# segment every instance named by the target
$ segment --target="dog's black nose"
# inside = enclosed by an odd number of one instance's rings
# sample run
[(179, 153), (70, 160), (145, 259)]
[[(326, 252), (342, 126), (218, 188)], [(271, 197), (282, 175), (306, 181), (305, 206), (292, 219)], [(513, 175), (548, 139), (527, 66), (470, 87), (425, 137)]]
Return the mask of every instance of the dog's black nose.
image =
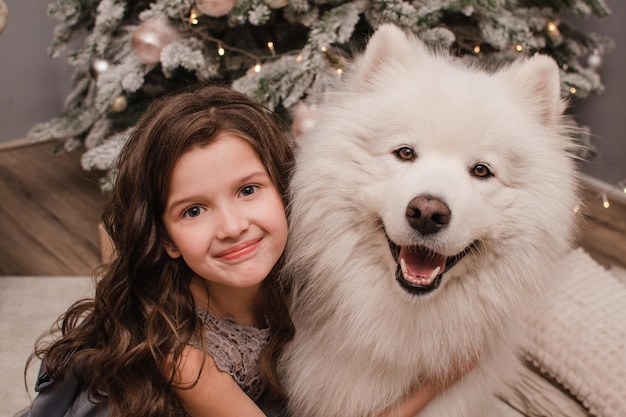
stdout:
[(408, 221), (412, 228), (418, 231), (423, 235), (427, 235), (437, 233), (447, 226), (451, 217), (451, 212), (447, 204), (438, 198), (426, 195), (416, 197), (409, 202), (406, 211), (406, 216)]

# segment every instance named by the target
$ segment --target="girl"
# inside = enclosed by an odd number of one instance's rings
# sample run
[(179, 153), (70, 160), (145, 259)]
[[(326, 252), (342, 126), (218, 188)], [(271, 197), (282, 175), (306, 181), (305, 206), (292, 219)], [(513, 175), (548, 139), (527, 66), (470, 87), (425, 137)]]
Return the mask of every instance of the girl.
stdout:
[[(151, 106), (137, 124), (120, 157), (116, 183), (101, 218), (113, 241), (116, 255), (111, 263), (102, 267), (94, 298), (75, 303), (60, 319), (61, 337), (45, 348), (40, 343), (34, 355), (43, 358), (43, 380), (80, 380), (81, 394), (96, 412), (109, 416), (171, 416), (175, 415), (252, 417), (266, 415), (284, 397), (275, 367), (282, 347), (295, 333), (287, 311), (286, 295), (276, 279), (287, 237), (286, 189), (293, 160), (292, 150), (273, 114), (243, 95), (224, 87), (210, 86), (164, 98)], [(416, 391), (389, 412), (412, 416), (437, 394), (434, 384)]]

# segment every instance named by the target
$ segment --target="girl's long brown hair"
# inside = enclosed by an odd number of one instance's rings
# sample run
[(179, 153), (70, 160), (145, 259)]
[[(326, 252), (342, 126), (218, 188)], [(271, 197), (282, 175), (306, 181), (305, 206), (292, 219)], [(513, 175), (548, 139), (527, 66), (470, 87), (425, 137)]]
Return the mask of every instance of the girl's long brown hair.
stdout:
[[(58, 320), (61, 337), (49, 344), (39, 341), (31, 358), (44, 357), (49, 374), (61, 380), (67, 372), (74, 372), (84, 381), (93, 398), (109, 405), (112, 416), (170, 416), (180, 412), (172, 395), (172, 387), (177, 385), (175, 368), (187, 343), (202, 331), (189, 288), (192, 273), (181, 259), (172, 260), (165, 252), (162, 245), (166, 233), (162, 220), (172, 169), (179, 157), (193, 147), (208, 144), (221, 131), (226, 130), (246, 139), (260, 158), (284, 200), (293, 161), (292, 150), (276, 117), (266, 109), (227, 87), (204, 86), (163, 98), (152, 105), (141, 118), (120, 155), (116, 184), (105, 206), (102, 221), (113, 242), (116, 257), (97, 271), (95, 298), (78, 301)], [(282, 263), (282, 257), (263, 283), (265, 311), (274, 334), (261, 357), (261, 369), (269, 386), (279, 397), (283, 396), (276, 372), (276, 363), (282, 347), (293, 335), (294, 329), (288, 314), (284, 291), (278, 284), (277, 273)]]

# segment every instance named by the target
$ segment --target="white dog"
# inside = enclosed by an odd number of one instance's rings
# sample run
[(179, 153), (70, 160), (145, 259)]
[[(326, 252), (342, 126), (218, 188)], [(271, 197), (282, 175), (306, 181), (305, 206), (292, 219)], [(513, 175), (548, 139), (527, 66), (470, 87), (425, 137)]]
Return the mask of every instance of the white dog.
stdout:
[(309, 131), (300, 148), (292, 188), (290, 240), (287, 250), (286, 275), (294, 288), (293, 317), (297, 334), (283, 354), (281, 371), (293, 417), (361, 417), (373, 415), (388, 407), (414, 387), (432, 380), (440, 380), (480, 352), (480, 361), (467, 376), (431, 402), (419, 416), (487, 416), (494, 406), (493, 388), (502, 383), (515, 359), (516, 322), (536, 306), (551, 277), (550, 265), (570, 248), (574, 232), (573, 208), (577, 205), (575, 169), (567, 150), (571, 143), (567, 123), (563, 121), (558, 67), (550, 58), (538, 55), (490, 73), (449, 57), (431, 53), (419, 41), (393, 26), (384, 25), (375, 33), (341, 89), (321, 109), (315, 127)]

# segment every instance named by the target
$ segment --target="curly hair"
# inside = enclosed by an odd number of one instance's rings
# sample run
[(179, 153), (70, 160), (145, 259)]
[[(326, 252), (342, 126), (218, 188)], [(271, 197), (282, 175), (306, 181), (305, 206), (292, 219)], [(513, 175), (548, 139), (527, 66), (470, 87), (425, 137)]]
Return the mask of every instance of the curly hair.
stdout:
[[(189, 287), (193, 273), (181, 259), (172, 259), (164, 252), (163, 243), (166, 233), (162, 218), (174, 165), (180, 156), (194, 147), (209, 144), (221, 131), (228, 131), (246, 140), (258, 155), (286, 204), (286, 192), (293, 162), (293, 152), (279, 119), (270, 111), (242, 94), (222, 86), (202, 86), (164, 97), (151, 105), (139, 121), (119, 157), (116, 183), (104, 209), (102, 221), (114, 244), (115, 258), (97, 271), (95, 297), (74, 303), (56, 324), (61, 336), (48, 345), (39, 340), (32, 357), (42, 357), (50, 375), (62, 379), (67, 372), (74, 372), (83, 380), (92, 398), (109, 406), (112, 416), (167, 416), (180, 414), (180, 409), (172, 393), (172, 387), (181, 388), (175, 377), (183, 348), (202, 330)], [(268, 386), (280, 398), (285, 398), (277, 376), (276, 363), (283, 345), (293, 337), (294, 329), (288, 313), (285, 290), (278, 283), (277, 274), (282, 265), (282, 256), (262, 285), (265, 312), (273, 332), (270, 342), (261, 355), (260, 366)]]

